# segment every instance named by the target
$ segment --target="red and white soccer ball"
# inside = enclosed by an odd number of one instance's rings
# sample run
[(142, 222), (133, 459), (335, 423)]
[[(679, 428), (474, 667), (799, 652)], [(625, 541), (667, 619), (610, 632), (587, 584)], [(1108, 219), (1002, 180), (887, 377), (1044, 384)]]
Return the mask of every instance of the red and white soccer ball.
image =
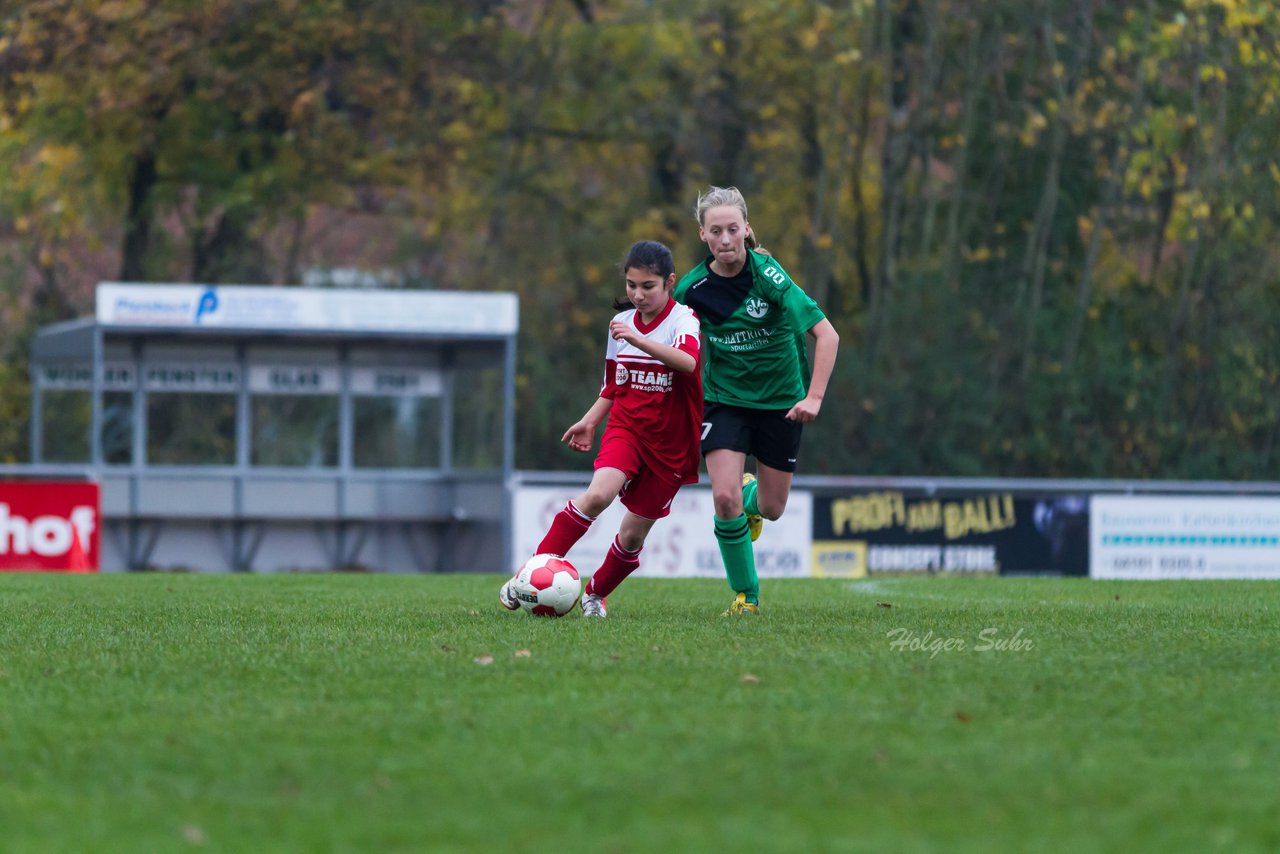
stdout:
[(568, 560), (558, 556), (547, 554), (539, 554), (532, 557), (521, 567), (512, 584), (513, 591), (522, 608), (529, 613), (539, 616), (560, 617), (571, 611), (581, 595), (582, 583), (577, 570)]

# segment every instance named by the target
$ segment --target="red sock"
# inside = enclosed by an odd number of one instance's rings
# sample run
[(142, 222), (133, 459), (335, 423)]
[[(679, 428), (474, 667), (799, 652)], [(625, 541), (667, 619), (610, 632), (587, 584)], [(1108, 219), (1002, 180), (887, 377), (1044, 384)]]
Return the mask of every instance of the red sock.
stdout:
[(601, 565), (592, 576), (586, 587), (586, 592), (606, 598), (611, 593), (639, 566), (639, 556), (641, 549), (630, 551), (623, 548), (616, 537)]
[(550, 528), (538, 546), (535, 554), (552, 554), (564, 557), (568, 552), (588, 531), (595, 519), (582, 513), (570, 499), (566, 505), (554, 518)]

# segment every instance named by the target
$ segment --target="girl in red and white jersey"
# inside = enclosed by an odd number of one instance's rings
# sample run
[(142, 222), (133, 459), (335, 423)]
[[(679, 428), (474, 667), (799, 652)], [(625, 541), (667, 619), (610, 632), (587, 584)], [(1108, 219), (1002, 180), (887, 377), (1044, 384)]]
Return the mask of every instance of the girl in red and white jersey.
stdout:
[[(680, 485), (697, 482), (703, 395), (700, 374), (700, 324), (694, 312), (671, 298), (676, 279), (671, 251), (660, 242), (642, 241), (632, 245), (623, 264), (627, 298), (614, 305), (622, 310), (610, 321), (604, 381), (597, 401), (563, 434), (562, 441), (577, 452), (591, 452), (597, 426), (608, 416), (590, 485), (557, 514), (535, 553), (565, 556), (595, 520), (619, 496), (627, 511), (606, 557), (587, 584), (582, 599), (583, 616), (606, 617), (606, 598), (639, 564), (639, 554), (654, 521), (666, 516)], [(500, 591), (500, 602), (511, 611), (519, 607), (509, 580)]]

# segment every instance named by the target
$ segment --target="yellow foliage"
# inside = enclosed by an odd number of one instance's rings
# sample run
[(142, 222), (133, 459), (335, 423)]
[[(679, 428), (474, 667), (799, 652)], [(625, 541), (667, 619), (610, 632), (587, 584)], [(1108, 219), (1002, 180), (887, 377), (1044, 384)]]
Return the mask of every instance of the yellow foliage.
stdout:
[(43, 145), (37, 154), (36, 161), (42, 165), (59, 172), (65, 172), (76, 161), (78, 156), (76, 150), (68, 146), (50, 145)]
[(1045, 116), (1041, 113), (1037, 111), (1033, 111), (1028, 114), (1026, 122), (1019, 134), (1019, 139), (1025, 147), (1030, 147), (1034, 146), (1040, 132), (1048, 126), (1048, 122)]
[(1199, 74), (1202, 82), (1207, 82), (1216, 81), (1221, 83), (1225, 83), (1227, 78), (1225, 70), (1218, 66), (1206, 64), (1201, 66)]

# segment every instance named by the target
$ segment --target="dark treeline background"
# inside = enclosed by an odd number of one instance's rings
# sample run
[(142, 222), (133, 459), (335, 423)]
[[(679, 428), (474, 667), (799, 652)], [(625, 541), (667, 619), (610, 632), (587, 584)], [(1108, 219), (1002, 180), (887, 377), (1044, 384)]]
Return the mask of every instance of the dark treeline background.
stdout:
[(98, 280), (294, 284), (332, 268), (367, 270), (391, 287), (516, 291), (521, 297), (518, 467), (582, 467), (557, 439), (594, 398), (610, 301), (622, 291), (617, 261), (636, 238), (667, 241), (685, 270), (701, 256), (692, 209), (698, 190), (711, 182), (742, 187), (761, 240), (829, 314), (843, 338), (837, 373), (819, 422), (806, 433), (805, 473), (1279, 479), (1280, 300), (1277, 282), (1279, 14), (1268, 0), (972, 0), (487, 2), (402, 2), (398, 0), (0, 0), (0, 459), (24, 459), (28, 400), (26, 349), (38, 325), (89, 313)]

